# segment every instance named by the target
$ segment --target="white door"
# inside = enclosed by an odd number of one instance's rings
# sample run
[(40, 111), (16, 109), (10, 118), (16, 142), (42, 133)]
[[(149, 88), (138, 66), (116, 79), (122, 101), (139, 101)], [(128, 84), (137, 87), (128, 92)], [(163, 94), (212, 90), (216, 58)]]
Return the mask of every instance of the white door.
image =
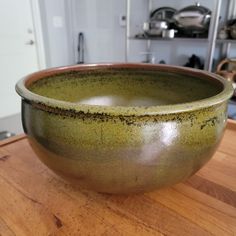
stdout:
[(15, 91), (15, 83), (24, 76), (39, 69), (37, 53), (35, 41), (35, 33), (31, 8), (31, 0), (0, 0), (0, 118), (20, 112), (20, 98)]

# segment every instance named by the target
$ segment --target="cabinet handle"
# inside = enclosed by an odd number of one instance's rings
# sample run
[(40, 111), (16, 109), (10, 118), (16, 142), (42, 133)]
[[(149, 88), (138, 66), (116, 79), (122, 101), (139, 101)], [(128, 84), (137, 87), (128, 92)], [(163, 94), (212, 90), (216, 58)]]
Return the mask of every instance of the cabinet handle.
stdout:
[(34, 41), (32, 40), (28, 40), (30, 41), (26, 42), (26, 45), (34, 45)]

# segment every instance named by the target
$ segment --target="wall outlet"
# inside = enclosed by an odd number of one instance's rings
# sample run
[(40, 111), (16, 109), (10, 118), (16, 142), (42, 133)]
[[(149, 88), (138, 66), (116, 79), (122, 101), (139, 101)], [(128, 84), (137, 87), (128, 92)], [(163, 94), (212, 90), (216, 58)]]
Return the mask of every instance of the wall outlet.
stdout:
[(53, 26), (56, 28), (62, 28), (64, 26), (63, 22), (63, 18), (60, 16), (53, 16)]

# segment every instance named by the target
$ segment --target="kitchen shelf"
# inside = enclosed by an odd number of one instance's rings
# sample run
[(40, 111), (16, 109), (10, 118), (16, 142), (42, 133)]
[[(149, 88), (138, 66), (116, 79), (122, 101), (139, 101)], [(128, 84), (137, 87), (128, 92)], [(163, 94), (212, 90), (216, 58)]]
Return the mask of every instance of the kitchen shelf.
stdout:
[[(139, 37), (133, 36), (135, 37), (129, 37), (130, 40), (151, 40), (155, 41), (156, 39), (156, 41), (173, 42), (171, 41), (180, 42), (184, 41), (187, 42), (208, 42), (208, 38), (197, 38), (181, 37), (170, 38), (154, 37)], [(235, 42), (236, 44), (236, 39)]]
[[(217, 39), (217, 34), (218, 30), (219, 22), (222, 0), (216, 0), (212, 7), (211, 12), (212, 10), (211, 21), (209, 27), (208, 34), (208, 38), (200, 38), (176, 37), (172, 39), (167, 39), (159, 37), (138, 38), (133, 35), (136, 33), (131, 31), (131, 19), (130, 21), (132, 8), (131, 0), (126, 0), (126, 7), (127, 5), (126, 12), (127, 17), (126, 38), (126, 61), (129, 62), (129, 56), (131, 45), (132, 40), (141, 40), (146, 41), (146, 52), (151, 52), (151, 43), (155, 41), (170, 43), (172, 42), (195, 43), (197, 42), (202, 43), (206, 43), (206, 53), (205, 60), (204, 69), (208, 71), (212, 71), (213, 63), (215, 48), (216, 44), (220, 43), (227, 46), (225, 51), (229, 51), (230, 43), (236, 43), (236, 40), (221, 40)], [(152, 1), (159, 1), (157, 0), (147, 0), (147, 7), (148, 11), (147, 15), (149, 15), (152, 10)], [(148, 61), (148, 55), (147, 58)]]
[(236, 39), (217, 39), (216, 42), (219, 43), (236, 43)]

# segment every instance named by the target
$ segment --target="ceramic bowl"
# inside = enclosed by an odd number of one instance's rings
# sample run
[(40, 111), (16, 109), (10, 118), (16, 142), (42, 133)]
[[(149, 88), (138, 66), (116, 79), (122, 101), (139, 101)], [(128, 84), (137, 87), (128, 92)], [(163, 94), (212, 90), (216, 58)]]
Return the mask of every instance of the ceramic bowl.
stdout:
[(89, 188), (99, 192), (112, 193), (134, 193), (148, 191), (175, 184), (186, 179), (200, 169), (212, 156), (221, 139), (227, 120), (227, 101), (232, 95), (233, 91), (231, 83), (217, 75), (198, 70), (162, 65), (138, 64), (104, 64), (102, 65), (82, 65), (45, 70), (30, 75), (17, 83), (16, 90), (22, 98), (22, 120), (24, 130), (33, 149), (42, 162), (59, 175), (73, 183), (85, 188)]

